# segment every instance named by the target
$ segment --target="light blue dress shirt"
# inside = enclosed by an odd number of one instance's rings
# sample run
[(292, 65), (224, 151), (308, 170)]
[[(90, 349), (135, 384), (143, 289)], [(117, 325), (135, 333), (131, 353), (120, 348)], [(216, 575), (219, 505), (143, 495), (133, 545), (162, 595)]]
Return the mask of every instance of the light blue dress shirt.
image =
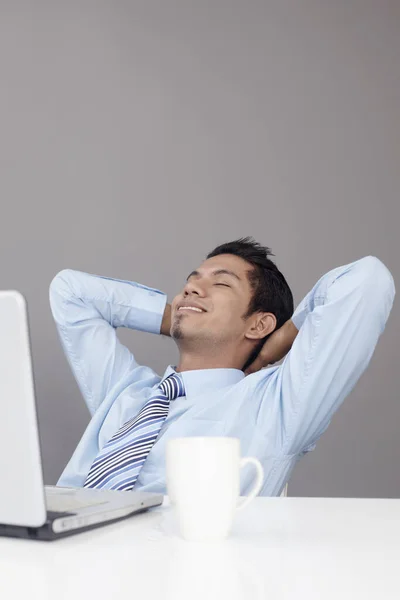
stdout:
[[(379, 337), (383, 331), (394, 300), (395, 288), (391, 274), (379, 259), (369, 256), (335, 269), (321, 278), (296, 309), (292, 319), (300, 333), (281, 365), (267, 368), (246, 377), (242, 371), (234, 369), (211, 369), (182, 372), (186, 395), (173, 401), (167, 418), (137, 480), (135, 490), (166, 493), (165, 462), (165, 446), (168, 439), (185, 436), (231, 436), (240, 438), (242, 456), (256, 456), (264, 466), (265, 478), (261, 494), (267, 496), (279, 496), (298, 459), (313, 449), (320, 436), (327, 428), (332, 417), (368, 365)], [(132, 282), (101, 277), (65, 269), (53, 279), (50, 289), (50, 303), (64, 350), (92, 417), (87, 428), (57, 485), (81, 487), (98, 452), (120, 427), (139, 412), (160, 382), (175, 370), (168, 366), (162, 378), (149, 367), (138, 364), (133, 355), (118, 339), (116, 329), (123, 327), (159, 334), (167, 298), (164, 293)], [(251, 486), (253, 475), (250, 468), (243, 473), (241, 493), (245, 494)]]

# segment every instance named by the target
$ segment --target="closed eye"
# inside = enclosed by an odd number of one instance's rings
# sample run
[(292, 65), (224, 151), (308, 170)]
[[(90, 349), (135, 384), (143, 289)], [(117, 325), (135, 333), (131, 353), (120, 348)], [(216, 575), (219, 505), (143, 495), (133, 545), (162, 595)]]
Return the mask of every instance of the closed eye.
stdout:
[(230, 285), (223, 283), (217, 283), (214, 285), (220, 286), (231, 287)]

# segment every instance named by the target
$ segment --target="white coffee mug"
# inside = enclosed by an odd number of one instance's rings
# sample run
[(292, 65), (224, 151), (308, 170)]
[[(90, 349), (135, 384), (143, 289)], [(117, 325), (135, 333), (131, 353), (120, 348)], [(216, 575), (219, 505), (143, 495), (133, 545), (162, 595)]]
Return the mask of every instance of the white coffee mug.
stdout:
[[(187, 540), (197, 541), (223, 539), (229, 534), (235, 512), (245, 507), (260, 492), (263, 482), (263, 469), (261, 463), (255, 458), (240, 458), (240, 440), (236, 438), (222, 437), (187, 437), (168, 440), (166, 450), (166, 471), (168, 495), (176, 510), (181, 534)], [(253, 488), (245, 499), (239, 502), (240, 486), (240, 469), (249, 464), (255, 465), (256, 477)]]

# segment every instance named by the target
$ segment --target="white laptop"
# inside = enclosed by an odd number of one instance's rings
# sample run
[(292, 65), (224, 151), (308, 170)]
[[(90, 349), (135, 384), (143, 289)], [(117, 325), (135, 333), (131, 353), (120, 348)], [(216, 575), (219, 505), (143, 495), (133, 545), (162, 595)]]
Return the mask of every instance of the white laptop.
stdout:
[(67, 488), (44, 486), (37, 418), (26, 303), (24, 298), (18, 291), (0, 291), (0, 536), (6, 536), (47, 540), (53, 540), (125, 518), (162, 503), (163, 495), (148, 493)]

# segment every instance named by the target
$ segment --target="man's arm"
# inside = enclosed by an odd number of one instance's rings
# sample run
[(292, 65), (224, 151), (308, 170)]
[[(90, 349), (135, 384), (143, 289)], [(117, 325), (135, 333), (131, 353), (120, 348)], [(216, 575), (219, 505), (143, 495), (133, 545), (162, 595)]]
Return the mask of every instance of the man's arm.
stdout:
[(261, 369), (269, 365), (277, 362), (284, 358), (290, 350), (299, 331), (290, 318), (288, 321), (271, 335), (265, 343), (257, 357), (246, 370), (244, 374), (248, 375)]
[(124, 377), (136, 369), (138, 379), (150, 378), (154, 375), (151, 369), (137, 365), (132, 353), (119, 340), (116, 333), (117, 327), (125, 327), (159, 334), (167, 296), (160, 292), (132, 282), (111, 279), (70, 270), (63, 270), (53, 280), (50, 287), (50, 304), (64, 350), (76, 379), (92, 415), (112, 388)]
[[(369, 256), (350, 264), (334, 269), (321, 278), (300, 304), (291, 319), (292, 324), (288, 330), (289, 337), (295, 335), (295, 328), (299, 331), (286, 358), (271, 377), (265, 378), (265, 392), (258, 418), (263, 420), (271, 409), (268, 399), (275, 390), (282, 416), (282, 453), (294, 454), (306, 449), (310, 449), (328, 426), (332, 416), (355, 385), (369, 363), (378, 340), (383, 331), (392, 307), (395, 294), (394, 281), (389, 271), (379, 259)], [(263, 371), (251, 376), (263, 378)]]

